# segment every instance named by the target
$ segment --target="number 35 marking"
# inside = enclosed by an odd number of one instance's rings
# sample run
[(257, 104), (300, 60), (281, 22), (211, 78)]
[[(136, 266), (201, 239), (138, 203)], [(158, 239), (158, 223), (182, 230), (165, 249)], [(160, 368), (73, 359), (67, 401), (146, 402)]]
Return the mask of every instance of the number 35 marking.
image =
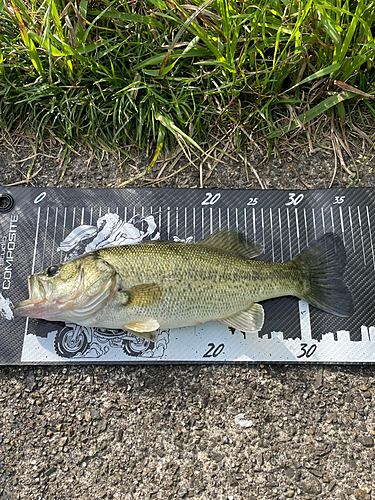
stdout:
[(345, 196), (335, 196), (335, 200), (334, 200), (333, 204), (342, 204), (344, 202), (345, 198)]

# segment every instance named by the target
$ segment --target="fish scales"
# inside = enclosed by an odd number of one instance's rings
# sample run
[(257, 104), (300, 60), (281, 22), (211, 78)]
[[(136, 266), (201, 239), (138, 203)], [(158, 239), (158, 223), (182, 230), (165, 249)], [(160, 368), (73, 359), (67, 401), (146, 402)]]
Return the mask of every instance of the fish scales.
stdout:
[[(101, 256), (115, 268), (121, 278), (121, 288), (126, 289), (146, 283), (158, 284), (162, 291), (161, 299), (155, 304), (142, 308), (129, 306), (127, 311), (129, 323), (139, 318), (156, 317), (161, 327), (186, 326), (228, 316), (248, 308), (252, 303), (283, 295), (295, 295), (294, 284), (298, 277), (298, 271), (289, 264), (266, 263), (258, 261), (247, 260), (215, 249), (172, 242), (166, 245), (147, 244), (124, 247), (114, 247), (97, 251)], [(104, 311), (99, 321), (103, 321), (108, 311)]]

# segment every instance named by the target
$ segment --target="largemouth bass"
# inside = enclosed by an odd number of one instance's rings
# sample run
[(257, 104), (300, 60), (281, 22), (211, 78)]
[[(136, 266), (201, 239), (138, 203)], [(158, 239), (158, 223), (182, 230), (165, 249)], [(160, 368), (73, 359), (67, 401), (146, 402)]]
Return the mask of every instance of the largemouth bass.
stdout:
[(262, 329), (264, 318), (264, 309), (258, 302), (281, 296), (295, 296), (328, 313), (343, 317), (350, 316), (353, 308), (351, 295), (342, 278), (346, 262), (345, 250), (340, 238), (332, 233), (327, 234), (288, 263), (269, 263), (253, 260), (263, 252), (262, 245), (246, 242), (242, 234), (230, 230), (216, 233), (197, 243), (151, 241), (132, 245), (104, 248), (85, 254), (65, 263), (51, 266), (41, 273), (29, 277), (29, 299), (19, 303), (14, 310), (16, 315), (55, 321), (72, 322), (82, 326), (118, 329), (124, 329), (138, 336), (154, 340), (156, 329), (191, 326), (214, 320), (245, 332), (256, 332)]

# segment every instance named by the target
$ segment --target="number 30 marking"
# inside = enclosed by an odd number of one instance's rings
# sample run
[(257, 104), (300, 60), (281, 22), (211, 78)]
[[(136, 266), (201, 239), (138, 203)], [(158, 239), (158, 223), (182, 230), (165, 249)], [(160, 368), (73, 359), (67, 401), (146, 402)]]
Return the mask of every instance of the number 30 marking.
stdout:
[(292, 205), (295, 206), (297, 205), (303, 200), (304, 196), (302, 193), (297, 196), (296, 197), (295, 193), (289, 193), (289, 202), (284, 205), (288, 206)]

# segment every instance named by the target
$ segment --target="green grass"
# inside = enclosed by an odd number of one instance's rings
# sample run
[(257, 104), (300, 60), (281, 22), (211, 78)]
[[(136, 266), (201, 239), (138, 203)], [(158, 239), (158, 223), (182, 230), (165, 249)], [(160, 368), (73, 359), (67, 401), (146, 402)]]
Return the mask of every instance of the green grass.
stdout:
[[(349, 124), (354, 109), (375, 115), (375, 105), (369, 100), (374, 96), (375, 20), (375, 0), (294, 0), (290, 2), (277, 0), (239, 1), (232, 0), (200, 1), (153, 0), (142, 2), (128, 2), (123, 0), (70, 3), (60, 0), (0, 0), (0, 128), (9, 132), (22, 130), (38, 142), (51, 135), (69, 150), (83, 144), (98, 152), (104, 149), (129, 154), (135, 147), (153, 158), (150, 169), (160, 153), (180, 145), (184, 150), (206, 148), (214, 126), (233, 131), (233, 138), (238, 148), (244, 148), (249, 139), (240, 131), (246, 129), (255, 139), (275, 140), (328, 113)], [(349, 84), (351, 88), (334, 84), (335, 80)], [(291, 108), (296, 118), (289, 118)]]

